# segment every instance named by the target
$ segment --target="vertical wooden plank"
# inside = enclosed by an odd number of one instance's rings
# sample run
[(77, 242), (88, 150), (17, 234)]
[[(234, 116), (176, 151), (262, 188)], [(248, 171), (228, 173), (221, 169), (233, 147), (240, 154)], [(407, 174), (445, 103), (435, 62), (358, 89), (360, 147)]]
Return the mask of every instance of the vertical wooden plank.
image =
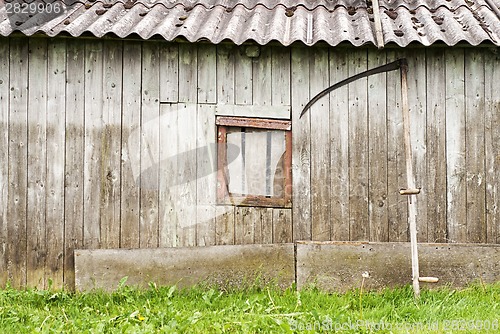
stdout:
[(293, 178), (292, 182), (293, 222), (293, 240), (311, 240), (311, 202), (310, 185), (311, 187), (310, 154), (311, 145), (310, 140), (310, 111), (306, 113), (303, 117), (299, 119), (300, 114), (306, 103), (310, 100), (309, 88), (310, 82), (309, 71), (309, 48), (296, 47), (291, 49), (291, 69), (292, 73), (291, 77), (292, 105), (292, 127), (293, 131), (292, 142), (292, 172)]
[(251, 207), (235, 207), (235, 244), (253, 244), (255, 235), (255, 224), (259, 221), (260, 217), (259, 211)]
[(217, 59), (216, 46), (209, 44), (200, 44), (198, 48), (198, 63), (197, 61), (198, 69), (198, 103), (216, 103), (217, 101), (216, 91), (217, 83), (217, 70), (216, 72)]
[(138, 61), (142, 58), (142, 47), (140, 42), (128, 42), (123, 44), (123, 82), (125, 83), (122, 87), (122, 134), (121, 138), (122, 142), (121, 173), (120, 206), (121, 210), (120, 215), (121, 219), (120, 242), (120, 247), (125, 248), (139, 248), (140, 198), (140, 164), (141, 152), (140, 148), (141, 138), (141, 77), (142, 71)]
[(292, 242), (292, 226), (291, 222), (292, 216), (292, 210), (288, 209), (274, 209), (273, 212), (273, 243), (288, 243)]
[(280, 47), (272, 47), (271, 79), (272, 97), (272, 105), (278, 106), (291, 104), (290, 93), (290, 65), (291, 67), (290, 49), (279, 46)]
[(236, 47), (228, 44), (219, 44), (217, 47), (217, 72), (216, 76), (217, 84), (217, 102), (220, 104), (235, 104), (235, 94), (234, 90), (235, 82), (235, 53)]
[[(349, 212), (350, 232), (350, 240), (368, 240), (370, 234), (368, 216), (368, 126), (367, 121), (368, 117), (367, 92), (367, 79), (361, 79), (349, 85), (349, 139), (350, 143), (349, 152), (350, 204)], [(364, 50), (357, 50), (349, 54), (348, 66), (349, 70), (349, 77), (367, 69), (367, 52)]]
[(268, 244), (272, 243), (273, 237), (273, 208), (251, 208), (252, 212), (250, 225), (251, 223), (253, 226), (253, 235), (254, 237), (252, 243), (259, 244)]
[[(406, 169), (403, 140), (403, 122), (401, 102), (401, 80), (399, 70), (387, 73), (387, 156), (388, 194), (387, 199), (388, 205), (389, 241), (394, 242), (403, 242), (409, 240), (408, 230), (407, 207), (407, 197), (399, 195), (399, 189), (405, 187), (406, 181)], [(405, 56), (399, 52), (388, 51), (387, 56), (387, 63)]]
[(101, 239), (103, 248), (118, 248), (120, 239), (120, 192), (121, 186), (120, 182), (121, 168), (121, 132), (122, 92), (123, 44), (119, 41), (108, 41), (104, 44), (103, 53), (103, 119), (105, 126), (102, 139), (101, 176), (102, 187), (101, 210)]
[(177, 171), (179, 180), (178, 187), (177, 209), (179, 218), (179, 225), (181, 228), (179, 231), (180, 245), (186, 247), (196, 245), (196, 227), (197, 207), (196, 176), (197, 162), (196, 149), (197, 129), (196, 125), (197, 107), (195, 104), (179, 104), (178, 117), (178, 147), (179, 157), (177, 160)]
[(245, 47), (239, 47), (234, 51), (235, 59), (234, 71), (235, 73), (235, 86), (234, 90), (235, 98), (235, 103), (243, 105), (251, 105), (253, 102), (253, 88), (252, 65), (252, 59), (248, 57), (245, 53)]
[(217, 245), (231, 245), (235, 243), (235, 210), (233, 206), (216, 206), (216, 239), (215, 241)]
[[(260, 231), (260, 237), (254, 241), (256, 242), (254, 243), (269, 244), (273, 243), (274, 223), (275, 212), (279, 211), (282, 209), (262, 208), (260, 215), (260, 224), (261, 222)], [(291, 239), (291, 223), (291, 219), (287, 221), (280, 221), (281, 224), (277, 224), (280, 227), (287, 232), (290, 232), (287, 236)]]
[[(197, 131), (196, 147), (197, 159), (196, 181), (197, 203), (197, 246), (215, 245), (216, 240), (216, 211), (215, 207), (216, 203), (217, 165), (215, 110), (215, 106), (210, 106), (199, 104), (197, 112)], [(213, 52), (212, 56), (216, 55)]]
[[(263, 231), (264, 225), (264, 221), (268, 220), (265, 216), (269, 217), (266, 215), (268, 208), (252, 208), (252, 219), (251, 223), (253, 226), (253, 239), (252, 243), (256, 244), (260, 244), (264, 243), (263, 241), (264, 235)], [(271, 219), (269, 223), (272, 225), (273, 221), (272, 210), (268, 210), (271, 214), (270, 219)], [(271, 234), (272, 230), (271, 228)], [(271, 235), (272, 240), (272, 234)]]
[[(322, 241), (331, 239), (330, 208), (331, 185), (330, 182), (330, 168), (329, 127), (330, 123), (329, 114), (329, 96), (325, 96), (309, 109), (311, 124), (310, 138), (311, 142), (311, 165), (310, 169), (311, 177), (311, 208), (312, 240), (318, 240)], [(328, 49), (324, 48), (316, 48), (312, 50), (309, 70), (310, 82), (310, 95), (314, 96), (329, 86), (329, 58)]]
[(427, 195), (427, 154), (426, 137), (427, 133), (426, 112), (426, 65), (425, 54), (423, 50), (410, 52), (407, 56), (409, 66), (408, 73), (408, 97), (410, 110), (412, 150), (413, 160), (413, 169), (415, 176), (415, 185), (421, 189), (416, 201), (418, 242), (428, 242)]
[(162, 104), (160, 107), (160, 153), (159, 200), (160, 204), (159, 211), (159, 215), (160, 219), (159, 224), (159, 241), (160, 247), (174, 247), (178, 245), (178, 226), (179, 222), (178, 211), (178, 195), (177, 191), (178, 177), (177, 161), (179, 152), (178, 151), (178, 104)]
[(66, 89), (66, 43), (64, 39), (56, 39), (49, 42), (48, 47), (48, 53), (47, 118), (47, 157), (46, 212), (47, 222), (46, 226), (47, 240), (47, 258), (45, 274), (46, 279), (51, 279), (55, 287), (59, 288), (63, 286), (64, 278), (64, 231), (65, 227), (64, 216), (64, 178), (65, 156), (65, 125), (66, 107), (65, 103)]
[(27, 220), (26, 233), (30, 236), (27, 240), (27, 286), (44, 289), (45, 266), (47, 249), (46, 236), (46, 207), (47, 155), (47, 122), (46, 118), (47, 112), (47, 39), (30, 39), (29, 44), (30, 51), (28, 60), (29, 72), (28, 111), (28, 159)]
[(179, 98), (179, 47), (177, 43), (169, 43), (160, 45), (160, 102), (178, 102)]
[(85, 88), (84, 84), (85, 70), (85, 45), (77, 40), (68, 40), (66, 46), (67, 50), (66, 65), (66, 103), (65, 173), (64, 216), (65, 224), (64, 274), (64, 280), (65, 286), (69, 291), (73, 291), (75, 287), (74, 256), (74, 250), (83, 247), (84, 201), (84, 169), (82, 163), (85, 157), (84, 122), (85, 109), (84, 94)]
[(500, 168), (497, 167), (500, 165), (500, 96), (498, 93), (498, 84), (500, 81), (500, 55), (492, 53), (486, 53), (485, 66), (485, 99), (486, 103), (485, 116), (485, 142), (486, 195), (486, 209), (487, 231), (487, 243), (500, 243), (500, 195), (499, 191), (500, 185)]
[[(348, 86), (344, 86), (335, 91), (330, 97), (330, 153), (331, 159), (330, 163), (331, 173), (331, 199), (330, 203), (331, 209), (331, 240), (349, 240), (349, 208), (350, 204), (349, 197), (349, 121), (348, 104), (349, 100), (348, 91)], [(333, 84), (349, 77), (348, 68), (348, 53), (342, 50), (335, 49), (330, 51), (330, 82)]]
[[(262, 220), (266, 209), (262, 208), (247, 208), (249, 209), (243, 219), (243, 225), (254, 230), (250, 234), (254, 237), (251, 241), (249, 237), (248, 242), (247, 242), (245, 238), (243, 243), (247, 243), (259, 244), (263, 243), (262, 240), (263, 235), (262, 230)], [(271, 213), (271, 219), (270, 223), (272, 224), (272, 210)]]
[(7, 215), (8, 228), (6, 257), (8, 258), (8, 274), (12, 287), (21, 288), (26, 286), (27, 237), (26, 232), (27, 176), (27, 137), (28, 129), (27, 125), (28, 71), (28, 45), (25, 38), (10, 38), (10, 97), (9, 102), (10, 106), (9, 119), (9, 176), (8, 208)]
[[(384, 242), (389, 240), (388, 223), (387, 200), (388, 189), (387, 168), (387, 108), (386, 91), (387, 85), (386, 74), (382, 73), (368, 78), (368, 102), (369, 106), (368, 110), (368, 143), (369, 175), (368, 179), (369, 201), (369, 236), (370, 241)], [(387, 63), (386, 54), (382, 52), (368, 51), (368, 68), (378, 67)]]
[(159, 198), (158, 194), (159, 172), (158, 166), (159, 160), (159, 113), (160, 109), (159, 98), (159, 48), (157, 43), (143, 43), (142, 56), (142, 94), (141, 117), (141, 173), (140, 180), (141, 184), (140, 199), (140, 248), (151, 248), (158, 247), (159, 239)]
[(7, 213), (9, 193), (8, 180), (9, 134), (9, 82), (10, 84), (9, 74), (10, 70), (9, 65), (9, 44), (8, 40), (4, 40), (0, 45), (0, 252), (4, 255), (0, 259), (0, 287), (5, 287), (8, 278), (7, 261), (7, 243), (8, 239), (7, 228), (8, 226)]
[(444, 62), (445, 57), (444, 53), (444, 49), (428, 49), (426, 52), (427, 64), (427, 84), (426, 89), (427, 103), (427, 175), (427, 204), (428, 238), (428, 242), (446, 242), (446, 192), (443, 190), (446, 189), (446, 117), (445, 110), (446, 98), (445, 84), (446, 80)]
[[(273, 143), (267, 143), (267, 136), (261, 132), (254, 133), (246, 132), (248, 143), (252, 143), (245, 147), (246, 159), (245, 160), (247, 165), (245, 169), (247, 171), (248, 191), (249, 194), (266, 194), (266, 161), (263, 159), (255, 162), (254, 158), (258, 156), (262, 157), (267, 147)], [(260, 84), (251, 86), (254, 105), (271, 105), (273, 92), (272, 89), (272, 47), (261, 47), (260, 54), (258, 58), (251, 58), (252, 64), (252, 78), (249, 82), (257, 82)], [(273, 209), (263, 208), (253, 208), (251, 217), (255, 217), (252, 222), (254, 231), (253, 232), (254, 238), (253, 243), (272, 243), (273, 217)], [(242, 81), (238, 87), (241, 88)], [(256, 178), (249, 178), (250, 175)], [(247, 101), (252, 100), (248, 97)]]
[[(272, 105), (291, 105), (291, 57), (290, 48), (276, 47), (272, 47), (271, 74)], [(273, 209), (272, 230), (272, 242), (276, 243), (293, 242), (293, 233), (292, 210), (288, 209)], [(296, 134), (292, 133), (292, 138)]]
[(179, 46), (179, 102), (183, 102), (188, 103), (188, 102), (195, 103), (197, 102), (197, 89), (198, 85), (197, 78), (197, 44), (181, 43)]
[(465, 62), (463, 49), (448, 49), (445, 54), (446, 78), (446, 148), (447, 170), (447, 220), (448, 240), (451, 242), (467, 242), (466, 207), (466, 176), (465, 153), (466, 149), (465, 134), (465, 103), (464, 98), (465, 94), (464, 73)]
[(252, 71), (252, 82), (257, 82), (258, 84), (252, 86), (253, 104), (256, 105), (270, 105), (272, 101), (272, 79), (271, 64), (272, 56), (270, 47), (262, 47), (260, 52), (260, 56), (256, 58), (253, 58), (252, 63), (253, 66)]
[(485, 128), (485, 102), (484, 98), (485, 82), (485, 73), (483, 51), (479, 50), (466, 50), (465, 55), (465, 85), (466, 99), (465, 103), (466, 113), (466, 124), (465, 128), (466, 146), (465, 156), (466, 166), (466, 198), (467, 242), (476, 243), (482, 243), (486, 242), (487, 230), (486, 224), (485, 197), (486, 193), (485, 170), (485, 136), (484, 132)]
[(210, 246), (216, 244), (216, 231), (215, 229), (216, 225), (215, 210), (215, 206), (202, 205), (198, 205), (196, 209), (196, 216), (198, 222), (200, 222), (196, 224), (196, 246)]
[(85, 89), (86, 95), (85, 100), (85, 148), (84, 171), (84, 248), (100, 248), (101, 237), (100, 220), (101, 215), (100, 208), (100, 203), (102, 187), (100, 158), (101, 160), (101, 139), (103, 128), (102, 104), (103, 92), (102, 82), (103, 70), (103, 63), (102, 54), (103, 48), (102, 41), (90, 40), (85, 40)]

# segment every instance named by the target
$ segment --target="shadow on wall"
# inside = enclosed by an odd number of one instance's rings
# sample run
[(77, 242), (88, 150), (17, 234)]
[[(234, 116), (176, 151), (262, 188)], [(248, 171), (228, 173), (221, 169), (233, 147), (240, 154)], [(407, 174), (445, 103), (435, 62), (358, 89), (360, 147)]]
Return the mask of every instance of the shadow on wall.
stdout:
[[(219, 144), (214, 143), (174, 155), (160, 161), (141, 171), (139, 175), (133, 174), (136, 180), (136, 184), (140, 185), (142, 189), (159, 190), (159, 184), (155, 181), (158, 179), (158, 175), (165, 176), (166, 183), (165, 186), (170, 187), (188, 183), (194, 182), (198, 179), (207, 177), (217, 173), (216, 157)], [(203, 164), (202, 168), (196, 168), (196, 175), (192, 175), (188, 173), (183, 173), (178, 166), (184, 166), (198, 160), (208, 161), (211, 163)], [(227, 163), (230, 164), (240, 155), (240, 151), (239, 147), (233, 144), (227, 143)], [(140, 166), (139, 161), (135, 164), (131, 161), (132, 165), (137, 167)], [(168, 177), (174, 173), (178, 174), (175, 177)]]
[[(185, 120), (197, 121), (197, 105), (189, 105), (181, 110), (174, 109), (164, 113), (159, 117), (149, 120), (130, 133), (123, 154), (123, 159), (130, 165), (136, 185), (146, 191), (158, 191), (166, 204), (178, 209), (172, 210), (171, 214), (175, 214), (180, 227), (185, 228), (215, 219), (216, 192), (217, 174), (217, 160), (218, 144), (215, 137), (215, 128), (212, 134), (199, 135), (190, 129), (200, 128), (203, 124), (191, 124)], [(240, 149), (237, 145), (226, 143), (226, 148), (228, 165), (232, 164), (241, 154)], [(205, 216), (203, 221), (193, 220), (189, 213), (195, 211), (201, 207), (210, 207), (214, 210), (205, 210), (214, 214)], [(189, 132), (180, 124), (189, 124)], [(216, 210), (219, 215), (226, 213)], [(204, 193), (197, 195), (197, 190)], [(182, 217), (185, 213), (189, 217)], [(140, 137), (140, 141), (135, 140)]]

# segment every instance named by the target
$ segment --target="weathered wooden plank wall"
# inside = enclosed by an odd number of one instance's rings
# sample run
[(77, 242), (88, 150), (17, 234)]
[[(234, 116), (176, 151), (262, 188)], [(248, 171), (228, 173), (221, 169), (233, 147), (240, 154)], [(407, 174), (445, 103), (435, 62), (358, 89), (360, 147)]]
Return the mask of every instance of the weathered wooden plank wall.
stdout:
[(446, 73), (446, 85), (445, 89), (446, 93), (445, 101), (446, 119), (446, 132), (447, 200), (447, 223), (448, 233), (447, 237), (449, 241), (466, 241), (467, 237), (466, 224), (466, 183), (465, 154), (466, 150), (465, 133), (466, 123), (465, 110), (465, 53), (463, 49), (454, 49), (450, 50), (446, 50), (445, 59)]
[[(349, 200), (350, 204), (349, 215), (349, 240), (368, 240), (370, 232), (369, 227), (368, 202), (368, 177), (369, 157), (368, 146), (369, 142), (368, 131), (368, 110), (367, 77), (354, 82), (348, 88), (348, 109), (344, 112), (348, 111), (349, 117), (348, 134), (349, 138), (348, 157), (349, 165), (348, 169), (349, 177), (348, 181), (349, 187)], [(366, 50), (356, 50), (349, 55), (347, 64), (349, 76), (351, 76), (367, 70), (367, 54)]]
[[(84, 121), (85, 131), (84, 140), (85, 150), (83, 163), (84, 171), (84, 200), (83, 213), (84, 217), (83, 228), (84, 232), (83, 239), (83, 246), (86, 248), (101, 248), (101, 231), (100, 227), (101, 219), (106, 212), (101, 212), (101, 202), (107, 201), (103, 195), (102, 189), (103, 183), (106, 183), (106, 178), (102, 179), (105, 169), (101, 164), (102, 146), (105, 134), (105, 126), (102, 113), (103, 97), (103, 60), (102, 56), (103, 48), (102, 41), (94, 40), (90, 40), (85, 43), (85, 65), (84, 90), (85, 94), (84, 105)], [(103, 165), (105, 164), (107, 157), (104, 157)]]
[(476, 243), (486, 242), (487, 235), (486, 230), (486, 215), (485, 196), (486, 192), (485, 171), (485, 99), (484, 101), (485, 88), (484, 77), (485, 79), (484, 56), (478, 49), (468, 52), (466, 59), (465, 75), (466, 127), (466, 149), (465, 153), (466, 167), (466, 194), (467, 198), (466, 205), (467, 214), (466, 218), (467, 226), (467, 242)]
[(445, 59), (445, 51), (442, 49), (431, 49), (427, 51), (427, 83), (426, 87), (427, 109), (427, 138), (433, 138), (433, 145), (428, 145), (427, 152), (427, 175), (428, 179), (426, 192), (427, 196), (427, 212), (428, 240), (435, 242), (446, 242), (447, 235), (446, 214), (446, 192), (442, 190), (447, 188), (446, 177), (446, 110), (444, 101), (446, 97), (446, 75), (444, 63)]
[[(369, 100), (368, 125), (368, 150), (369, 154), (368, 169), (368, 204), (369, 230), (370, 240), (383, 242), (388, 240), (389, 230), (387, 205), (388, 189), (387, 158), (388, 154), (387, 149), (387, 98), (386, 94), (378, 94), (379, 88), (387, 85), (387, 80), (386, 76), (379, 77), (373, 76), (368, 78), (368, 96)], [(380, 66), (387, 62), (387, 55), (384, 53), (368, 53), (368, 68)]]
[(120, 180), (121, 158), (121, 149), (122, 101), (123, 66), (122, 43), (115, 41), (111, 41), (103, 44), (103, 63), (102, 84), (103, 88), (102, 105), (102, 124), (104, 127), (104, 133), (101, 137), (102, 147), (100, 162), (101, 168), (102, 191), (101, 204), (101, 240), (102, 248), (117, 248), (120, 244), (120, 223), (121, 219), (120, 200), (121, 178)]
[[(10, 71), (9, 84), (10, 88), (9, 101), (9, 114), (8, 129), (9, 133), (8, 156), (8, 179), (7, 216), (3, 223), (7, 225), (7, 247), (6, 252), (8, 277), (13, 286), (25, 286), (27, 282), (27, 221), (34, 218), (37, 208), (27, 207), (28, 179), (27, 167), (28, 157), (28, 61), (29, 47), (25, 39), (13, 37), (10, 41)], [(40, 256), (44, 257), (43, 253), (46, 247), (41, 250)], [(35, 269), (43, 271), (45, 267)], [(45, 165), (45, 161), (39, 162)], [(29, 268), (30, 271), (36, 268)], [(43, 244), (45, 240), (39, 243)]]
[(0, 251), (2, 255), (0, 259), (0, 284), (4, 284), (8, 279), (8, 260), (7, 255), (8, 239), (8, 228), (7, 221), (9, 190), (8, 176), (9, 148), (9, 97), (10, 81), (9, 77), (10, 71), (10, 49), (8, 41), (3, 40), (0, 44)]
[(39, 105), (28, 114), (28, 183), (27, 204), (31, 214), (27, 228), (28, 241), (27, 258), (27, 267), (35, 269), (27, 271), (27, 285), (43, 288), (44, 284), (46, 256), (48, 244), (46, 238), (46, 218), (47, 160), (47, 89), (48, 78), (47, 53), (48, 45), (45, 39), (30, 40), (30, 52), (28, 61), (32, 68), (29, 74), (29, 82), (31, 82), (28, 93), (30, 105)]
[(141, 121), (140, 132), (140, 173), (137, 178), (140, 183), (140, 203), (139, 248), (154, 248), (159, 246), (159, 194), (158, 187), (160, 174), (157, 166), (159, 162), (160, 152), (159, 142), (160, 138), (160, 130), (159, 123), (160, 111), (159, 94), (160, 90), (159, 86), (160, 80), (159, 70), (160, 66), (159, 59), (159, 45), (151, 43), (145, 43), (142, 48), (142, 59), (141, 98), (140, 117)]
[(135, 42), (133, 43), (125, 43), (123, 49), (123, 69), (122, 104), (123, 108), (122, 112), (121, 143), (121, 181), (120, 214), (121, 218), (120, 231), (120, 247), (129, 248), (138, 248), (140, 243), (139, 237), (140, 225), (140, 184), (136, 175), (134, 175), (134, 169), (138, 161), (140, 161), (140, 153), (141, 133), (136, 129), (140, 129), (141, 123), (141, 79), (142, 70), (140, 66), (136, 66), (137, 60), (141, 59), (142, 47), (141, 43)]
[[(315, 131), (310, 131), (310, 148), (311, 206), (311, 219), (314, 223), (311, 227), (311, 235), (313, 240), (331, 240), (330, 205), (330, 196), (331, 190), (329, 161), (330, 163), (329, 127), (330, 125), (329, 114), (329, 97), (328, 95), (311, 108), (310, 122)], [(328, 49), (318, 49), (312, 50), (309, 72), (314, 76), (315, 80), (310, 80), (310, 95), (314, 96), (329, 86), (329, 58)]]
[[(85, 157), (85, 94), (81, 93), (85, 91), (85, 50), (78, 40), (68, 40), (66, 45), (67, 49), (66, 57), (66, 137), (64, 179), (65, 190), (64, 199), (64, 276), (65, 287), (72, 290), (74, 286), (74, 262), (73, 249), (83, 248), (84, 224), (84, 166), (83, 162)], [(121, 191), (122, 197), (129, 201), (132, 196), (128, 193)], [(124, 65), (124, 74), (126, 68)]]
[[(345, 112), (348, 108), (349, 99), (348, 94), (348, 85), (338, 89), (335, 93), (330, 95), (330, 131), (329, 135), (330, 141), (330, 157), (331, 199), (329, 204), (331, 211), (330, 221), (331, 227), (331, 240), (349, 241), (349, 228), (350, 230), (349, 217), (350, 204), (349, 197), (349, 156), (349, 113)], [(330, 52), (330, 83), (339, 82), (345, 78), (349, 77), (347, 66), (348, 56), (347, 52)]]
[[(500, 78), (500, 57), (487, 48), (375, 49), (280, 47), (261, 47), (259, 55), (243, 46), (94, 40), (2, 38), (0, 46), (0, 285), (48, 287), (50, 278), (55, 286), (74, 287), (74, 248), (132, 248), (290, 242), (294, 240), (344, 240), (407, 241), (406, 199), (397, 193), (406, 183), (402, 125), (400, 79), (398, 71), (374, 76), (341, 88), (318, 102), (302, 119), (297, 116), (311, 97), (328, 86), (358, 72), (406, 56), (410, 63), (409, 81), (415, 173), (422, 192), (418, 197), (419, 240), (433, 242), (500, 242), (499, 175), (500, 137), (500, 99), (496, 88)], [(216, 138), (215, 115), (220, 104), (255, 106), (291, 106), (292, 135), (293, 204), (292, 209), (216, 206)]]
[[(47, 92), (46, 139), (46, 192), (45, 197), (46, 223), (45, 230), (47, 247), (45, 273), (45, 277), (52, 280), (52, 284), (57, 287), (63, 286), (64, 278), (64, 234), (65, 216), (64, 212), (65, 174), (65, 120), (67, 111), (65, 103), (66, 87), (66, 41), (57, 39), (49, 41), (47, 52)], [(27, 241), (32, 238), (27, 232)], [(28, 106), (28, 111), (35, 109)], [(28, 267), (28, 272), (34, 269)], [(31, 225), (31, 219), (27, 220)]]
[(308, 113), (299, 119), (300, 111), (312, 97), (309, 90), (310, 84), (310, 74), (311, 50), (308, 48), (294, 48), (291, 52), (291, 90), (292, 124), (293, 133), (292, 138), (292, 163), (293, 193), (292, 198), (293, 206), (292, 213), (293, 219), (296, 223), (293, 226), (293, 240), (311, 240), (312, 227), (311, 222), (311, 170), (310, 166), (311, 148), (310, 129), (311, 131), (311, 113)]
[(404, 56), (408, 59), (409, 67), (409, 72), (413, 78), (408, 82), (410, 114), (412, 132), (411, 141), (413, 156), (413, 169), (415, 177), (415, 184), (421, 188), (421, 192), (416, 200), (419, 225), (417, 238), (419, 242), (428, 242), (428, 237), (427, 198), (428, 194), (427, 187), (427, 174), (428, 170), (427, 161), (427, 152), (428, 146), (432, 145), (433, 138), (427, 138), (426, 107), (426, 58), (415, 52), (407, 52)]
[[(408, 240), (407, 207), (407, 198), (400, 196), (398, 192), (389, 190), (399, 189), (405, 186), (407, 180), (406, 175), (404, 145), (402, 139), (404, 135), (403, 130), (403, 118), (401, 108), (401, 82), (400, 73), (394, 71), (387, 74), (387, 88), (386, 92), (387, 98), (387, 150), (388, 154), (387, 159), (388, 191), (386, 204), (388, 211), (388, 239), (395, 242)], [(389, 62), (404, 57), (404, 54), (399, 50), (391, 50), (387, 52), (387, 61)]]
[(485, 58), (485, 141), (486, 201), (486, 211), (487, 243), (500, 243), (500, 186), (498, 182), (500, 178), (500, 149), (500, 94), (498, 94), (498, 87), (500, 75), (500, 67), (497, 65), (500, 60), (500, 54), (495, 56), (490, 55)]

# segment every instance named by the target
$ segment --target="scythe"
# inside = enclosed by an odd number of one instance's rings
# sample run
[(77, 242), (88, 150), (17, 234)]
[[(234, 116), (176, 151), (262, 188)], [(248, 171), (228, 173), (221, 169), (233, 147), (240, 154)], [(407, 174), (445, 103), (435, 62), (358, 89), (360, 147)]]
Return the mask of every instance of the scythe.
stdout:
[(406, 59), (402, 58), (388, 64), (365, 71), (343, 80), (327, 88), (316, 95), (306, 104), (301, 113), (299, 118), (301, 118), (314, 103), (331, 92), (356, 80), (376, 74), (387, 72), (400, 69), (401, 77), (401, 85), (403, 120), (406, 166), (407, 182), (407, 189), (400, 189), (399, 194), (408, 196), (408, 219), (410, 234), (412, 269), (412, 280), (415, 298), (418, 298), (420, 293), (419, 281), (433, 282), (437, 282), (438, 279), (433, 277), (419, 277), (418, 248), (417, 250), (416, 205), (416, 198), (412, 202), (412, 197), (420, 193), (420, 189), (415, 187), (415, 181), (413, 173), (413, 163), (411, 146), (410, 127), (410, 120), (408, 100), (408, 91), (407, 78), (408, 64)]

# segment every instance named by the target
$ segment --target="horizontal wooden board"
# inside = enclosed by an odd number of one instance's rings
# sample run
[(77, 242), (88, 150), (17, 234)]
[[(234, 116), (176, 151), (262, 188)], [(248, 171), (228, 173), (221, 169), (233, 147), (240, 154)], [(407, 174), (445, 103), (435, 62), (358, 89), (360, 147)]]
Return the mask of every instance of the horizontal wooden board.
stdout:
[(225, 104), (221, 104), (216, 106), (216, 116), (227, 116), (250, 117), (261, 118), (284, 119), (290, 119), (291, 113), (291, 107), (287, 105), (272, 106), (268, 105), (245, 105)]
[(266, 129), (287, 130), (291, 130), (291, 121), (275, 120), (264, 120), (256, 118), (249, 118), (227, 117), (221, 117), (217, 117), (216, 122), (217, 125), (239, 127), (246, 127)]

